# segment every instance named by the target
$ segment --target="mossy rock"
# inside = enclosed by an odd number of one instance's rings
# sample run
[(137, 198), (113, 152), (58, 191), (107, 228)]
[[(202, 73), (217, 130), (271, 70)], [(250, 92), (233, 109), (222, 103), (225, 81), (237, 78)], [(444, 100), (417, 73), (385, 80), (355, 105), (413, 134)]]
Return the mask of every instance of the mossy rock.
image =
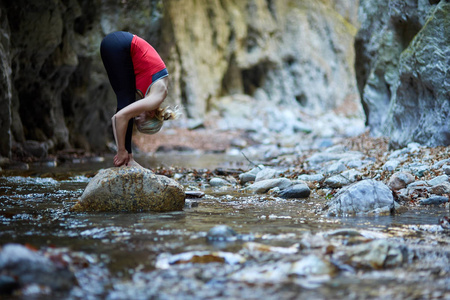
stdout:
[(78, 201), (70, 210), (75, 212), (96, 211), (129, 212), (150, 211), (160, 212), (167, 211), (178, 211), (183, 209), (185, 202), (185, 193), (182, 186), (174, 180), (162, 175), (156, 175), (148, 169), (137, 167), (122, 167), (116, 168), (101, 169), (98, 173), (89, 183)]

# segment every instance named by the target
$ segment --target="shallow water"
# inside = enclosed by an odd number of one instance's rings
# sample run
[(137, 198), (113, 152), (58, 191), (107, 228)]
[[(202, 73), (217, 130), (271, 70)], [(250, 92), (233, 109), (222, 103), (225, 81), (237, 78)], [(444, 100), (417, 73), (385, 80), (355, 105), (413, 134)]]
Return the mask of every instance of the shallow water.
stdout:
[[(67, 164), (56, 167), (36, 165), (25, 171), (4, 171), (0, 180), (0, 244), (13, 243), (28, 244), (38, 249), (63, 249), (73, 257), (77, 255), (88, 261), (83, 268), (74, 268), (79, 286), (57, 297), (76, 299), (148, 299), (152, 298), (179, 299), (243, 298), (250, 299), (337, 298), (450, 298), (450, 239), (448, 234), (438, 230), (438, 218), (449, 213), (445, 207), (417, 207), (397, 216), (331, 218), (319, 213), (325, 199), (284, 200), (267, 195), (251, 195), (232, 189), (226, 191), (204, 188), (205, 196), (200, 199), (190, 199), (184, 211), (167, 213), (70, 213), (69, 209), (76, 201), (91, 178), (99, 168), (109, 167), (108, 161), (85, 164)], [(314, 277), (277, 275), (278, 267), (297, 260), (314, 251), (324, 254), (320, 248), (300, 250), (293, 254), (280, 254), (277, 250), (247, 253), (246, 243), (250, 241), (284, 249), (300, 249), (306, 237), (343, 228), (351, 228), (367, 231), (408, 247), (415, 258), (399, 267), (379, 270), (340, 271), (338, 275), (325, 280)], [(166, 269), (155, 266), (163, 254), (171, 255), (195, 251), (217, 251), (245, 255), (247, 262), (239, 264), (215, 263), (173, 265)], [(211, 243), (206, 240), (207, 231), (219, 224), (228, 225), (244, 238), (231, 242)], [(202, 168), (248, 168), (244, 160), (217, 156), (204, 160)], [(196, 157), (177, 156), (177, 164), (185, 163), (187, 168), (196, 162)], [(155, 167), (151, 160), (144, 158), (138, 161), (148, 168)], [(263, 268), (275, 268), (270, 273)], [(186, 188), (194, 183), (184, 182)], [(28, 298), (24, 295), (11, 298)], [(269, 280), (260, 277), (269, 275)], [(166, 168), (170, 161), (167, 157)]]

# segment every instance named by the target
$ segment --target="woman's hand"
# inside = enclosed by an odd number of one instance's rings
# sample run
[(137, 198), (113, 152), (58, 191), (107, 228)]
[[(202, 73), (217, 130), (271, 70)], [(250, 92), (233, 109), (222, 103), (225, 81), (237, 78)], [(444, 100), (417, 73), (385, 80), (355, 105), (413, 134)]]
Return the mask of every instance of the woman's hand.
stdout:
[(127, 166), (129, 161), (130, 157), (126, 149), (122, 150), (119, 150), (114, 158), (114, 165), (117, 167), (119, 167), (123, 165)]

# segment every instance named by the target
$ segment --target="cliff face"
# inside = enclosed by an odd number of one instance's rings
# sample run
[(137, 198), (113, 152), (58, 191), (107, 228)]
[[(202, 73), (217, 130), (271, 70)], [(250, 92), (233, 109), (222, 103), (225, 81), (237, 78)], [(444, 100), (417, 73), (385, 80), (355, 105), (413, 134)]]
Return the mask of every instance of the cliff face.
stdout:
[(373, 134), (390, 136), (392, 147), (401, 147), (412, 141), (431, 146), (450, 145), (450, 77), (449, 64), (450, 50), (450, 1), (427, 0), (409, 1), (381, 1), (377, 2), (362, 0), (360, 9), (361, 28), (356, 38), (356, 65), (358, 84), (367, 118), (367, 122)]
[[(448, 23), (448, 2), (444, 1), (386, 1), (380, 2), (361, 1), (360, 20), (357, 19), (359, 0), (200, 0), (196, 1), (174, 0), (128, 0), (124, 1), (108, 0), (0, 0), (0, 155), (10, 157), (13, 150), (16, 155), (42, 156), (62, 149), (79, 148), (91, 151), (106, 151), (108, 141), (112, 141), (109, 118), (115, 113), (115, 99), (99, 55), (99, 43), (107, 33), (117, 30), (129, 31), (144, 37), (160, 52), (170, 72), (170, 93), (166, 102), (183, 105), (186, 117), (200, 121), (215, 113), (221, 118), (238, 117), (239, 110), (259, 107), (271, 112), (274, 122), (268, 125), (268, 130), (281, 130), (286, 127), (287, 114), (298, 122), (303, 114), (318, 115), (333, 113), (348, 117), (363, 118), (360, 93), (363, 97), (368, 123), (374, 132), (385, 133), (393, 137), (397, 144), (416, 139), (418, 135), (401, 109), (417, 102), (424, 115), (432, 100), (435, 109), (448, 114), (448, 85), (438, 86), (439, 81), (448, 82), (448, 63), (442, 64), (441, 56), (448, 57)], [(436, 59), (435, 65), (440, 77), (424, 82), (422, 73), (433, 74), (425, 70), (429, 59)], [(440, 128), (439, 138), (428, 139), (436, 143), (447, 143), (444, 123), (433, 118), (434, 126)], [(259, 117), (250, 111), (242, 123), (257, 123)], [(427, 39), (441, 31), (441, 40), (436, 36), (432, 43)], [(415, 102), (409, 102), (412, 94), (416, 95)], [(420, 51), (424, 54), (418, 58), (415, 51)], [(422, 123), (421, 130), (427, 127), (429, 123)], [(354, 44), (360, 22), (361, 29)], [(429, 134), (417, 141), (425, 141)]]
[(275, 110), (280, 105), (293, 109), (318, 114), (347, 105), (346, 114), (361, 115), (353, 64), (354, 59), (353, 40), (355, 33), (357, 1), (275, 1), (255, 0), (243, 1), (223, 0), (186, 1), (182, 0), (150, 1), (19, 0), (1, 2), (2, 37), (0, 50), (2, 63), (2, 93), (0, 101), (2, 108), (2, 156), (11, 156), (11, 148), (18, 154), (39, 156), (51, 151), (76, 147), (88, 150), (105, 150), (107, 142), (111, 140), (109, 120), (115, 110), (115, 99), (99, 56), (99, 46), (102, 38), (111, 31), (126, 30), (144, 37), (158, 50), (165, 61), (171, 75), (171, 90), (168, 102), (184, 105), (186, 117), (201, 120), (221, 103), (224, 96), (235, 95), (246, 95), (254, 101), (264, 101)]

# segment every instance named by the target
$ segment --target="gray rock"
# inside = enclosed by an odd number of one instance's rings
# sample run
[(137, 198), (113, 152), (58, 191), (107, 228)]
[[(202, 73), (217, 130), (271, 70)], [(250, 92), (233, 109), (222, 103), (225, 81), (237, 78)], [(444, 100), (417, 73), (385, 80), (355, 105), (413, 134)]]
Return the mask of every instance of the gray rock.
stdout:
[(292, 185), (292, 183), (289, 179), (285, 178), (280, 178), (276, 179), (269, 179), (260, 181), (253, 184), (243, 189), (254, 193), (265, 193), (269, 191), (270, 189), (278, 187), (282, 190), (287, 188)]
[(325, 173), (329, 175), (336, 174), (340, 173), (346, 170), (346, 168), (345, 164), (339, 161), (332, 164), (327, 167)]
[(447, 175), (443, 175), (439, 176), (427, 181), (427, 183), (431, 186), (440, 185), (438, 184), (447, 183), (449, 182), (449, 176)]
[(391, 145), (398, 149), (414, 141), (427, 146), (449, 145), (449, 137), (450, 119), (445, 117), (450, 113), (448, 94), (450, 87), (448, 76), (449, 65), (447, 61), (450, 30), (448, 18), (450, 2), (441, 0), (437, 5), (427, 0), (412, 2), (383, 0), (374, 5), (373, 1), (361, 0), (360, 7), (361, 26), (355, 39), (356, 57), (356, 70), (358, 86), (362, 96), (368, 124), (372, 134), (389, 136)]
[(382, 169), (386, 171), (392, 172), (397, 168), (400, 163), (400, 161), (395, 159), (392, 159), (388, 161), (383, 165)]
[(293, 263), (292, 264), (288, 273), (289, 275), (312, 276), (318, 276), (327, 275), (331, 276), (337, 273), (337, 268), (331, 263), (315, 255), (308, 255), (300, 260)]
[(449, 202), (449, 198), (446, 196), (431, 196), (430, 198), (424, 199), (419, 200), (419, 204), (422, 205), (438, 205), (440, 204)]
[(116, 168), (101, 169), (98, 173), (89, 183), (76, 204), (72, 207), (72, 211), (113, 211), (117, 212), (124, 211), (175, 211), (183, 209), (185, 202), (185, 194), (182, 186), (174, 180), (162, 175), (156, 175), (147, 169), (139, 167), (122, 167)]
[(344, 153), (324, 152), (315, 153), (307, 159), (307, 162), (313, 165), (331, 161), (336, 161), (340, 160), (345, 161), (351, 161), (356, 159), (360, 159), (364, 156), (362, 153), (354, 151), (348, 151)]
[(434, 164), (433, 163), (432, 169), (439, 169), (445, 165), (449, 163), (450, 163), (450, 159), (444, 159), (439, 161)]
[(308, 198), (311, 192), (310, 188), (305, 184), (296, 184), (284, 190), (278, 195), (282, 198), (288, 199), (301, 198)]
[(271, 179), (278, 177), (281, 172), (272, 168), (264, 168), (257, 173), (255, 179), (256, 182), (264, 180)]
[(407, 248), (403, 246), (395, 244), (389, 241), (383, 239), (381, 240), (376, 240), (366, 243), (354, 246), (339, 253), (335, 257), (356, 268), (361, 268), (380, 269), (396, 267), (400, 266), (409, 260), (409, 252)]
[(414, 175), (418, 177), (423, 177), (426, 171), (427, 173), (430, 169), (430, 166), (420, 163), (415, 163), (408, 165), (406, 168)]
[(390, 137), (391, 146), (397, 147), (413, 141), (432, 147), (450, 144), (450, 118), (441, 117), (450, 115), (450, 104), (448, 100), (448, 94), (450, 90), (450, 82), (448, 78), (450, 67), (448, 63), (450, 36), (450, 22), (448, 16), (450, 12), (450, 2), (441, 0), (430, 12), (422, 28), (415, 35), (411, 35), (412, 39), (407, 48), (402, 51), (399, 59), (398, 76), (394, 82), (395, 89), (392, 93), (391, 103), (384, 130)]
[(312, 175), (306, 174), (302, 174), (298, 176), (298, 180), (307, 181), (312, 181), (310, 182), (318, 181), (322, 181), (324, 179), (324, 175), (322, 174), (310, 174)]
[(415, 181), (415, 177), (411, 174), (407, 172), (398, 172), (393, 174), (390, 178), (388, 182), (388, 186), (389, 186), (391, 190), (396, 191), (402, 189), (406, 187), (411, 183)]
[(216, 187), (228, 186), (232, 184), (226, 180), (218, 177), (214, 177), (216, 178), (211, 178), (210, 182), (209, 183), (211, 186)]
[(206, 236), (206, 239), (211, 242), (215, 242), (217, 241), (221, 242), (226, 241), (235, 241), (237, 238), (238, 234), (230, 227), (226, 225), (219, 225), (214, 227), (209, 230)]
[(0, 252), (0, 269), (2, 274), (14, 278), (20, 287), (29, 284), (37, 284), (49, 287), (54, 290), (70, 290), (76, 283), (76, 279), (74, 275), (67, 267), (54, 263), (47, 257), (18, 244), (5, 244)]
[(343, 216), (361, 214), (367, 214), (371, 213), (378, 214), (386, 214), (393, 213), (397, 205), (394, 200), (392, 193), (388, 186), (381, 182), (371, 179), (366, 179), (350, 185), (341, 189), (336, 195), (335, 198), (328, 203), (328, 210), (329, 214), (334, 215)]
[(446, 165), (443, 165), (442, 169), (445, 174), (450, 176), (450, 165), (448, 164), (444, 164)]
[(359, 172), (355, 170), (348, 170), (346, 171), (345, 171), (340, 174), (327, 178), (324, 182), (325, 185), (332, 188), (340, 188), (354, 182), (358, 180), (362, 174)]
[(264, 166), (261, 165), (261, 166), (256, 167), (249, 171), (241, 174), (239, 175), (240, 183), (243, 184), (244, 184), (251, 181), (255, 181), (257, 173), (264, 169)]

